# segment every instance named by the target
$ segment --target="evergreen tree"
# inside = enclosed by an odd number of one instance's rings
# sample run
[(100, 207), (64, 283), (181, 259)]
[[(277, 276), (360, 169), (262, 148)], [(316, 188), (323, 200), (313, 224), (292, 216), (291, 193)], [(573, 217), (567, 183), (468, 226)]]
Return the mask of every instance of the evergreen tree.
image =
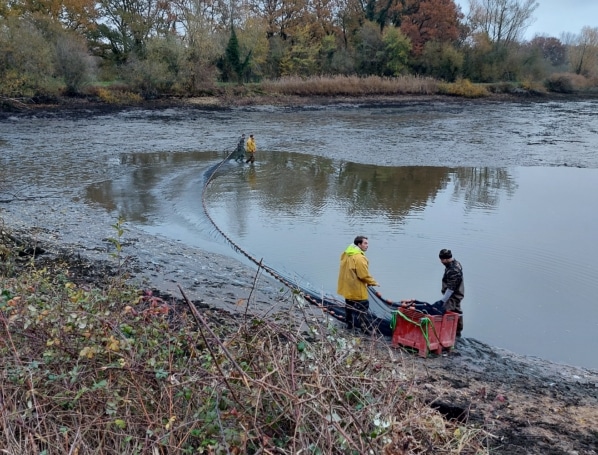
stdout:
[(250, 52), (243, 61), (241, 60), (239, 42), (234, 28), (231, 28), (231, 34), (224, 55), (218, 62), (218, 66), (221, 71), (221, 77), (224, 82), (243, 82), (244, 74), (249, 64), (250, 58)]

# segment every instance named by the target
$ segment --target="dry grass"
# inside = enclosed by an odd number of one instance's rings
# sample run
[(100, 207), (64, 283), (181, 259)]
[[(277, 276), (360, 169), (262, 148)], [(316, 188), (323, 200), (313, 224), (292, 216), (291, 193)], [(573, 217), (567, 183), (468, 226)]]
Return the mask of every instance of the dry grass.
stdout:
[(130, 104), (140, 104), (143, 100), (139, 94), (130, 91), (124, 86), (114, 86), (112, 87), (95, 87), (90, 90), (91, 94), (95, 95), (103, 102), (116, 105), (123, 104), (129, 105)]
[(363, 77), (351, 76), (336, 76), (332, 77), (313, 77), (305, 79), (297, 77), (288, 77), (275, 80), (262, 82), (261, 86), (265, 92), (286, 95), (309, 96), (360, 96), (369, 95), (432, 94), (437, 93), (438, 82), (431, 78), (412, 76), (405, 76), (393, 78), (384, 78), (376, 76)]
[[(282, 313), (267, 320), (247, 316), (238, 318), (188, 301), (181, 290), (182, 300), (167, 299), (148, 292), (136, 293), (119, 283), (100, 289), (75, 280), (67, 262), (41, 268), (31, 263), (27, 266), (3, 267), (0, 276), (0, 386), (0, 447), (8, 454), (280, 454), (484, 454), (485, 432), (448, 420), (420, 400), (412, 379), (413, 364), (384, 342), (351, 336), (341, 330), (306, 319), (299, 322)], [(10, 246), (4, 241), (3, 264), (16, 260)], [(299, 295), (289, 294), (297, 306), (305, 305)]]
[(468, 79), (460, 79), (453, 83), (443, 83), (439, 84), (439, 92), (447, 95), (458, 96), (468, 98), (478, 98), (486, 96), (489, 94), (487, 89), (483, 86), (471, 83)]
[(546, 94), (547, 90), (545, 86), (542, 82), (535, 81), (528, 79), (521, 81), (520, 88), (528, 93), (535, 94)]

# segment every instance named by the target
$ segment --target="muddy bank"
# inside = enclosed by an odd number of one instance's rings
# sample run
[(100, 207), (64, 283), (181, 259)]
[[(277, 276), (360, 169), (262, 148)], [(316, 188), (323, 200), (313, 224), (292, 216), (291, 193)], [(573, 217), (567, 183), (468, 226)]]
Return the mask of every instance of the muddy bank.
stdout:
[(447, 415), (478, 424), (495, 436), (492, 453), (516, 455), (521, 454), (597, 454), (598, 447), (598, 372), (564, 366), (539, 359), (522, 356), (488, 346), (474, 339), (463, 339), (458, 342), (456, 350), (449, 358), (418, 360), (421, 369), (422, 387), (437, 408)]
[[(210, 305), (233, 312), (245, 311), (247, 301), (251, 293), (250, 305), (252, 312), (259, 315), (273, 311), (273, 307), (286, 301), (287, 291), (259, 270), (251, 268), (227, 256), (211, 253), (188, 247), (181, 243), (147, 234), (124, 224), (125, 231), (122, 237), (118, 237), (112, 227), (116, 220), (90, 208), (55, 199), (51, 203), (52, 209), (48, 210), (45, 204), (31, 201), (17, 209), (17, 204), (8, 204), (0, 209), (0, 218), (2, 225), (31, 248), (40, 248), (44, 251), (43, 260), (54, 258), (81, 258), (99, 265), (95, 268), (117, 270), (120, 264), (129, 281), (139, 287), (160, 289), (163, 293), (180, 297), (179, 285), (191, 299), (209, 301)], [(119, 256), (111, 239), (117, 240), (122, 248)], [(260, 291), (252, 293), (254, 286)]]
[(164, 109), (178, 107), (195, 107), (203, 109), (227, 109), (232, 107), (255, 106), (282, 106), (287, 107), (328, 106), (348, 104), (366, 106), (391, 106), (441, 101), (489, 103), (490, 102), (561, 101), (589, 100), (598, 98), (598, 92), (576, 93), (571, 94), (523, 92), (517, 93), (491, 93), (481, 98), (466, 98), (435, 94), (368, 95), (360, 96), (305, 96), (273, 94), (269, 95), (223, 96), (212, 96), (185, 98), (181, 97), (167, 97), (130, 104), (108, 104), (94, 97), (56, 97), (44, 99), (31, 99), (20, 101), (5, 102), (0, 105), (0, 120), (14, 115), (26, 116), (79, 115), (117, 112), (126, 109)]

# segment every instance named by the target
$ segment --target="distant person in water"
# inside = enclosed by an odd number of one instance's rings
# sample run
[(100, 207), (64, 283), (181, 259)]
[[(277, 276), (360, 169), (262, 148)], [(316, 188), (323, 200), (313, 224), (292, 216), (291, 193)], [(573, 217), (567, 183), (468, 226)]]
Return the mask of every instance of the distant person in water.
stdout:
[(255, 142), (254, 135), (250, 133), (250, 137), (247, 141), (246, 146), (247, 158), (245, 162), (248, 163), (254, 163), (255, 161), (256, 144)]
[(242, 134), (235, 151), (233, 155), (233, 158), (237, 161), (243, 161), (245, 152), (245, 134)]

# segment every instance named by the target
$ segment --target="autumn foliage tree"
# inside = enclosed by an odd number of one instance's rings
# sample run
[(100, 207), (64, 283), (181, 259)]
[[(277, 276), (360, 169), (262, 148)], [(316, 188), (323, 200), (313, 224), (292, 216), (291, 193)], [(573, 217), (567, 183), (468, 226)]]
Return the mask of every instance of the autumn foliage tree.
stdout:
[(31, 22), (12, 17), (1, 21), (0, 34), (0, 96), (11, 97), (28, 97), (37, 95), (41, 92), (49, 90), (49, 75), (53, 73), (53, 51), (52, 46), (44, 36)]
[(125, 61), (132, 52), (138, 57), (143, 57), (147, 40), (151, 37), (166, 35), (172, 28), (171, 2), (160, 0), (99, 0), (98, 5), (98, 11), (103, 19), (96, 23), (97, 39), (108, 42), (111, 53), (117, 60)]
[(537, 0), (470, 0), (467, 19), (454, 0), (0, 0), (0, 92), (26, 97), (39, 92), (80, 94), (97, 73), (102, 79), (126, 84), (131, 92), (154, 97), (166, 94), (199, 94), (213, 91), (217, 80), (225, 82), (254, 81), (288, 75), (307, 77), (318, 75), (396, 76), (410, 73), (448, 80), (467, 78), (475, 82), (519, 81), (531, 78), (541, 79), (551, 72), (569, 70), (584, 78), (593, 78), (597, 73), (595, 29), (587, 28), (570, 40), (537, 37), (527, 44), (522, 39), (538, 5)]
[(566, 47), (559, 39), (552, 37), (536, 36), (530, 41), (529, 45), (533, 48), (539, 50), (545, 60), (555, 67), (560, 66), (566, 63), (566, 58), (567, 54)]
[[(9, 2), (0, 2), (0, 11), (15, 16), (41, 18), (61, 23), (66, 29), (82, 31), (92, 28), (94, 23), (98, 17), (95, 0), (17, 0)], [(6, 3), (9, 8), (1, 6), (2, 3)]]
[(402, 31), (410, 40), (412, 44), (412, 53), (417, 56), (422, 54), (425, 44), (431, 41), (436, 42), (455, 43), (460, 35), (459, 22), (463, 19), (463, 15), (453, 0), (411, 0), (412, 7), (408, 10), (408, 14), (404, 15), (400, 26)]
[(428, 41), (426, 44), (422, 53), (417, 60), (418, 67), (424, 75), (451, 82), (456, 80), (459, 75), (461, 75), (464, 63), (464, 55), (452, 45), (446, 42)]
[(574, 40), (569, 47), (569, 58), (570, 64), (575, 74), (594, 77), (598, 75), (598, 27), (583, 27), (581, 32)]
[(408, 69), (409, 55), (412, 48), (410, 39), (404, 35), (400, 29), (396, 27), (387, 27), (383, 35), (385, 63), (385, 75), (396, 76), (406, 73)]

